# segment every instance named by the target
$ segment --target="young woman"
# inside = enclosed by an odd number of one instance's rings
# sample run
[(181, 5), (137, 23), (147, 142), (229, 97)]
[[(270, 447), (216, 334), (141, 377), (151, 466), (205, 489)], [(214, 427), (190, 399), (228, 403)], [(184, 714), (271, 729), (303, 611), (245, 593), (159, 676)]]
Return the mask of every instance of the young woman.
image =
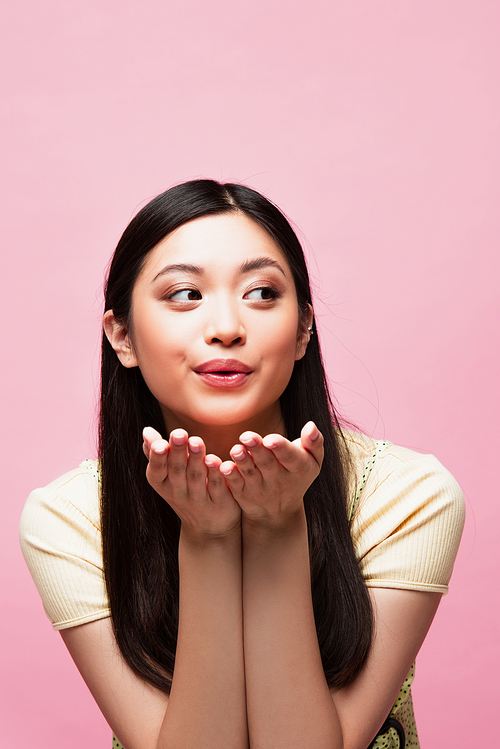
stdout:
[(200, 180), (173, 187), (143, 208), (124, 232), (111, 263), (105, 298), (99, 457), (30, 495), (21, 523), (23, 551), (50, 617), (117, 738), (128, 749), (321, 749), (418, 746), (411, 701), (412, 665), (448, 584), (463, 525), (463, 499), (455, 480), (435, 459), (342, 429), (327, 392), (305, 262), (298, 239), (282, 213), (262, 196), (245, 186)]

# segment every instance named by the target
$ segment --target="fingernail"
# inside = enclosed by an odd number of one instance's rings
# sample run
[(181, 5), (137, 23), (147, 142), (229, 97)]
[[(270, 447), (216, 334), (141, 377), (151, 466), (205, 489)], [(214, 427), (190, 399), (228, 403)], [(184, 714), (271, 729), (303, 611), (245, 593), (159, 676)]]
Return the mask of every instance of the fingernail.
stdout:
[(245, 456), (246, 455), (244, 450), (242, 449), (236, 449), (231, 453), (231, 457), (236, 461), (240, 461), (244, 460)]
[(174, 444), (179, 446), (185, 444), (186, 440), (186, 436), (184, 432), (182, 431), (173, 431), (170, 435), (170, 441)]
[(315, 441), (319, 436), (320, 433), (315, 424), (313, 422), (312, 427), (312, 429), (310, 429), (309, 436), (311, 440), (311, 441)]
[(254, 436), (250, 435), (248, 435), (244, 433), (240, 437), (240, 442), (241, 442), (246, 446), (252, 447), (257, 445), (257, 440)]
[(267, 448), (273, 449), (277, 447), (279, 445), (279, 441), (277, 439), (267, 436), (266, 436), (263, 441), (264, 446)]
[(202, 446), (200, 443), (189, 441), (189, 448), (190, 452), (194, 453), (198, 453), (202, 450)]

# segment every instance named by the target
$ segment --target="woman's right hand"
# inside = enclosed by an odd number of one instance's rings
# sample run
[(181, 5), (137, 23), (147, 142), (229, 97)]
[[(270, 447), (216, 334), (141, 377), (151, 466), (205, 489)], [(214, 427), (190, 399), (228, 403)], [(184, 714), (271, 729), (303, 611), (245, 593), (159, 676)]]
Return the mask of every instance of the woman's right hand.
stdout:
[(143, 431), (143, 449), (148, 461), (146, 476), (149, 483), (155, 490), (172, 508), (181, 520), (183, 532), (188, 533), (192, 538), (200, 540), (226, 536), (241, 527), (241, 509), (233, 497), (219, 469), (222, 461), (217, 455), (206, 455), (205, 443), (198, 437), (189, 437), (184, 429), (176, 429), (171, 432), (168, 442), (154, 429), (147, 426)]

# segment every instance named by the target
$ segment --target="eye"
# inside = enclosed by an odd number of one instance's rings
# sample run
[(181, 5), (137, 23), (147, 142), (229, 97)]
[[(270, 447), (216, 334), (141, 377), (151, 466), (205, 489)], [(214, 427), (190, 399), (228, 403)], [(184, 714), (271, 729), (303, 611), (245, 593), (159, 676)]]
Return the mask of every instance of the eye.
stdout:
[(202, 298), (201, 294), (198, 290), (186, 288), (178, 290), (170, 294), (166, 297), (168, 301), (169, 300), (184, 302), (198, 301)]
[(245, 294), (244, 298), (257, 301), (271, 301), (280, 297), (281, 293), (275, 288), (270, 286), (264, 286), (253, 289)]

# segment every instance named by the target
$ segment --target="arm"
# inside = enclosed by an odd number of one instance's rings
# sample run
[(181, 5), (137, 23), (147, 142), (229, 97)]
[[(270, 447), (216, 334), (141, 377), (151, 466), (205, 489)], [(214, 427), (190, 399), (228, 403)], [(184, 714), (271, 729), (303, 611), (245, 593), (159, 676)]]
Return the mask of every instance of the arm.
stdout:
[(241, 582), (241, 514), (219, 471), (220, 459), (208, 456), (206, 468), (204, 448), (202, 441), (191, 440), (188, 448), (186, 433), (177, 431), (168, 443), (149, 433), (145, 448), (149, 459), (148, 480), (171, 505), (182, 521), (179, 549), (180, 590), (179, 595), (179, 628), (176, 661), (170, 698), (142, 681), (126, 664), (118, 650), (109, 619), (65, 631), (63, 637), (74, 660), (108, 722), (127, 749), (170, 749), (199, 747), (203, 749), (247, 749), (247, 735), (243, 653)]
[(247, 434), (241, 440), (251, 448), (251, 456), (240, 448), (232, 449), (233, 467), (223, 465), (233, 494), (243, 509), (243, 578), (244, 638), (249, 736), (252, 749), (366, 749), (387, 716), (429, 627), (440, 599), (440, 594), (378, 589), (372, 592), (376, 623), (372, 649), (362, 672), (348, 688), (330, 692), (322, 669), (312, 607), (306, 522), (301, 497), (319, 469), (322, 453), (321, 440), (312, 440), (309, 426), (303, 430), (302, 440), (291, 444), (282, 438), (268, 436), (262, 441), (257, 435), (248, 435), (256, 444), (245, 442)]
[[(279, 547), (283, 553), (278, 568), (281, 579), (279, 596), (265, 567), (266, 562), (272, 567), (279, 551), (276, 547), (267, 555), (260, 554), (259, 564), (244, 577), (245, 647), (249, 732), (252, 749), (348, 749), (366, 749), (389, 713), (427, 632), (442, 594), (373, 588), (372, 596), (375, 612), (375, 631), (370, 655), (359, 676), (349, 687), (329, 692), (321, 665), (309, 593), (301, 583), (305, 576), (300, 568), (300, 544), (293, 541)], [(262, 579), (266, 585), (260, 585), (261, 595), (256, 592)], [(258, 598), (258, 612), (255, 604)]]
[[(376, 633), (370, 656), (361, 674), (349, 688), (331, 692), (342, 732), (342, 744), (327, 743), (328, 748), (337, 746), (366, 748), (389, 712), (431, 622), (440, 599), (440, 594), (411, 591), (373, 589), (372, 594), (376, 615)], [(63, 630), (61, 634), (80, 672), (109, 724), (123, 741), (126, 749), (146, 749), (157, 747), (160, 730), (164, 719), (168, 700), (165, 694), (142, 681), (124, 661), (115, 642), (110, 619), (106, 619)], [(301, 660), (294, 670), (293, 662), (284, 661), (289, 672), (282, 675), (286, 685), (305, 680), (303, 651), (299, 639), (291, 638), (292, 656)], [(284, 643), (285, 627), (281, 622), (272, 658), (268, 658), (256, 680), (256, 693), (274, 678), (274, 655)], [(314, 704), (301, 718), (305, 723), (315, 723), (321, 715)], [(270, 710), (262, 722), (265, 732), (270, 730), (269, 721), (273, 717)], [(303, 749), (322, 745), (309, 743), (309, 731), (305, 743), (295, 744)], [(268, 746), (254, 738), (251, 747)], [(253, 730), (259, 729), (259, 722), (252, 718)], [(294, 747), (296, 732), (287, 746)], [(252, 705), (251, 714), (256, 715), (258, 705)], [(281, 745), (270, 740), (269, 746), (277, 747)], [(278, 730), (288, 730), (288, 724), (283, 724)], [(281, 683), (274, 692), (278, 696)], [(268, 673), (269, 664), (273, 669)]]
[[(245, 647), (248, 718), (252, 749), (288, 747), (313, 748), (357, 747), (365, 749), (387, 715), (430, 624), (440, 598), (439, 594), (377, 589), (373, 591), (376, 619), (376, 631), (370, 656), (361, 674), (349, 688), (329, 693), (320, 664), (310, 598), (309, 567), (301, 492), (297, 502), (298, 474), (289, 482), (286, 473), (273, 479), (273, 490), (286, 478), (281, 506), (271, 504), (269, 486), (262, 492), (245, 492), (243, 486), (269, 471), (269, 448), (251, 447), (254, 461), (245, 465), (245, 460), (220, 467), (228, 471), (227, 479), (245, 510), (243, 526), (245, 563), (244, 579)], [(63, 636), (81, 672), (111, 726), (128, 749), (181, 745), (186, 738), (184, 719), (191, 734), (184, 745), (222, 746), (219, 733), (232, 721), (234, 746), (247, 747), (241, 635), (241, 606), (235, 627), (238, 643), (217, 640), (218, 625), (232, 627), (223, 601), (231, 606), (232, 594), (219, 603), (220, 621), (212, 606), (217, 589), (206, 598), (208, 622), (214, 621), (214, 639), (206, 650), (206, 621), (199, 617), (200, 601), (212, 581), (234, 565), (229, 544), (205, 557), (206, 544), (196, 545), (187, 544), (185, 560), (181, 551), (180, 566), (185, 567), (188, 582), (194, 572), (194, 586), (181, 604), (187, 620), (196, 619), (202, 626), (186, 632), (173, 682), (178, 685), (177, 719), (171, 721), (173, 698), (167, 710), (167, 697), (140, 680), (125, 664), (117, 648), (108, 619), (64, 631)], [(296, 473), (297, 444), (289, 457), (281, 451), (280, 465), (288, 464)], [(310, 484), (319, 468), (320, 459), (306, 470), (306, 485)], [(210, 485), (217, 486), (219, 472), (208, 469)], [(228, 695), (223, 691), (227, 682), (241, 686)], [(191, 644), (202, 647), (196, 658), (190, 659)], [(197, 517), (203, 517), (203, 503), (194, 509)], [(207, 560), (215, 563), (205, 579)], [(165, 475), (161, 460), (151, 459)], [(241, 576), (237, 595), (241, 603)]]
[(233, 534), (204, 543), (181, 537), (179, 552), (180, 578), (179, 607), (179, 627), (175, 666), (171, 693), (158, 747), (191, 749), (196, 746), (202, 749), (247, 749), (247, 731), (244, 675), (241, 582), (241, 536), (239, 526)]

